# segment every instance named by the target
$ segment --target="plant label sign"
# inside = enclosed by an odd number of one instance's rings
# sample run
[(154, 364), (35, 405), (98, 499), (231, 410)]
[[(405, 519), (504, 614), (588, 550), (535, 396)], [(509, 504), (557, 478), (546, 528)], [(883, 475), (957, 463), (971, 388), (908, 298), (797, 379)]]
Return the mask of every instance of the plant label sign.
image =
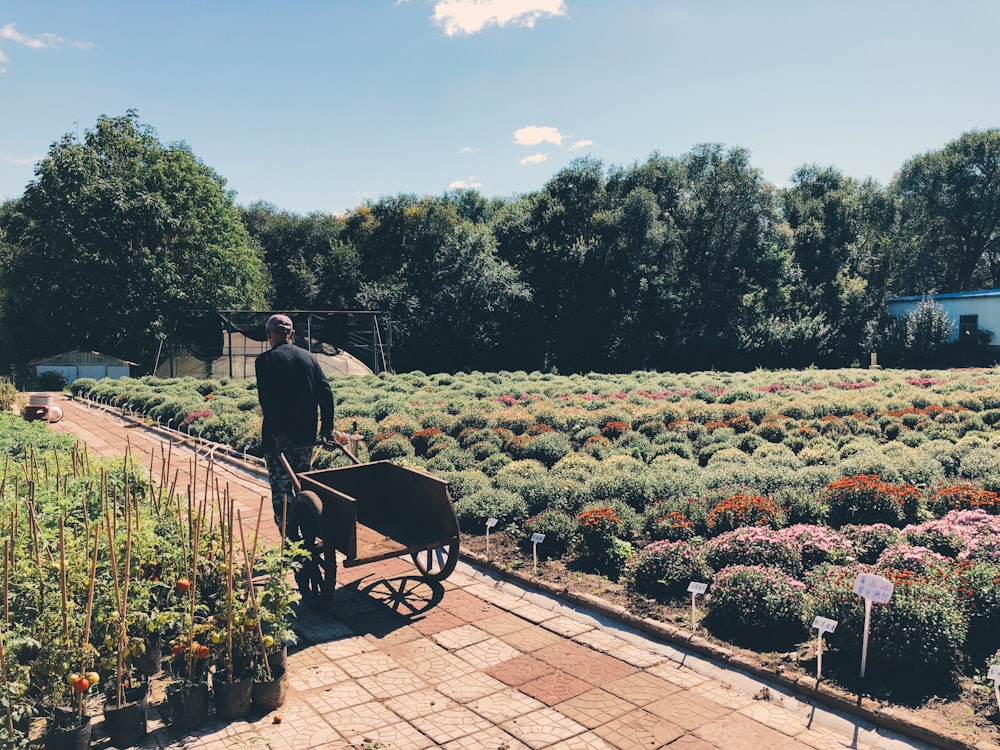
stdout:
[(1000, 665), (994, 664), (989, 667), (988, 674), (988, 679), (994, 681), (994, 687), (995, 695), (999, 708), (1000, 706)]
[(822, 671), (823, 637), (824, 632), (834, 633), (839, 621), (820, 616), (816, 616), (812, 624), (812, 628), (817, 629), (817, 681), (822, 678)]
[(818, 630), (820, 634), (825, 633), (834, 633), (839, 621), (828, 618), (816, 616), (812, 624), (812, 628)]
[(853, 585), (853, 592), (867, 600), (883, 604), (888, 603), (892, 596), (894, 589), (893, 583), (880, 576), (872, 574), (859, 574), (856, 578)]
[(545, 533), (536, 532), (532, 534), (530, 541), (532, 542), (534, 575), (537, 577), (538, 573), (537, 570), (538, 562), (537, 545), (545, 540)]
[(486, 531), (486, 551), (487, 557), (490, 557), (490, 532), (498, 523), (498, 519), (494, 517), (489, 517), (485, 523)]
[(687, 590), (691, 593), (691, 628), (693, 632), (697, 629), (696, 610), (696, 599), (699, 594), (703, 594), (707, 591), (708, 583), (692, 581), (690, 582)]
[(894, 588), (893, 583), (880, 576), (862, 573), (857, 576), (853, 585), (853, 592), (864, 599), (865, 614), (861, 665), (860, 676), (864, 678), (866, 664), (870, 630), (870, 624), (872, 601), (885, 604), (891, 599)]

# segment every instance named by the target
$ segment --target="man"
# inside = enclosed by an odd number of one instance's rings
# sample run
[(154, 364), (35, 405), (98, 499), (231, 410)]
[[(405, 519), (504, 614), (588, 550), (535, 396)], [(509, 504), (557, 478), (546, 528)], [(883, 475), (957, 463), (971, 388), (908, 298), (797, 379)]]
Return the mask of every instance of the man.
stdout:
[(294, 494), (291, 478), (280, 461), (279, 452), (283, 451), (295, 473), (309, 470), (314, 449), (294, 447), (317, 442), (317, 408), (320, 415), (320, 435), (325, 440), (332, 437), (334, 405), (331, 387), (316, 358), (304, 349), (293, 344), (294, 331), (291, 319), (287, 315), (275, 314), (266, 321), (266, 333), (270, 349), (257, 357), (255, 363), (258, 397), (263, 414), (262, 446), (269, 475), (275, 524), (281, 529), (286, 500)]

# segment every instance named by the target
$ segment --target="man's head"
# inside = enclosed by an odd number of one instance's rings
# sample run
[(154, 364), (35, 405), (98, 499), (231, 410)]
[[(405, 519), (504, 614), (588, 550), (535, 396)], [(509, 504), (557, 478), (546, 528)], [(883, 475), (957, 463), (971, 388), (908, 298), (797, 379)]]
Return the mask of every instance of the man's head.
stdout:
[(291, 339), (294, 333), (293, 324), (291, 320), (288, 316), (281, 314), (276, 314), (269, 317), (266, 324), (266, 331), (270, 345), (274, 346), (275, 344), (285, 342)]

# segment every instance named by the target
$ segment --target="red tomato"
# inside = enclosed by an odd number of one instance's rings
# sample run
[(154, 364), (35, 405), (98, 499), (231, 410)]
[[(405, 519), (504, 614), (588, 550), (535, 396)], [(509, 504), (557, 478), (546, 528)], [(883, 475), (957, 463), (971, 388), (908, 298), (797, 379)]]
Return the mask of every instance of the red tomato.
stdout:
[(186, 577), (182, 577), (177, 580), (176, 584), (176, 588), (181, 592), (187, 592), (190, 588), (191, 584), (189, 579)]
[(209, 647), (205, 645), (201, 645), (197, 647), (196, 653), (197, 657), (203, 659), (208, 658), (210, 651)]
[(81, 693), (86, 691), (89, 687), (90, 684), (86, 677), (80, 676), (73, 681), (72, 686), (74, 690)]

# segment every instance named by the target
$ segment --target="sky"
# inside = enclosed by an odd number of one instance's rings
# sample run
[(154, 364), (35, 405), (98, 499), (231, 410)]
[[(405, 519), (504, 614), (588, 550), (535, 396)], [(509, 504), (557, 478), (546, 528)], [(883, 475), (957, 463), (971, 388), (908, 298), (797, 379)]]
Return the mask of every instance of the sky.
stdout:
[(19, 197), (33, 178), (35, 165), (66, 133), (83, 134), (103, 115), (120, 116), (133, 109), (164, 143), (186, 142), (198, 159), (221, 175), (241, 206), (262, 200), (290, 213), (337, 213), (398, 193), (439, 196), (452, 189), (473, 188), (488, 197), (510, 197), (536, 191), (577, 157), (598, 159), (608, 168), (644, 162), (650, 155), (681, 156), (702, 142), (744, 148), (767, 181), (784, 187), (802, 165), (834, 166), (849, 176), (888, 184), (909, 158), (941, 148), (967, 131), (1000, 127), (1000, 3), (995, 0), (479, 0), (170, 0), (0, 0), (0, 201)]

